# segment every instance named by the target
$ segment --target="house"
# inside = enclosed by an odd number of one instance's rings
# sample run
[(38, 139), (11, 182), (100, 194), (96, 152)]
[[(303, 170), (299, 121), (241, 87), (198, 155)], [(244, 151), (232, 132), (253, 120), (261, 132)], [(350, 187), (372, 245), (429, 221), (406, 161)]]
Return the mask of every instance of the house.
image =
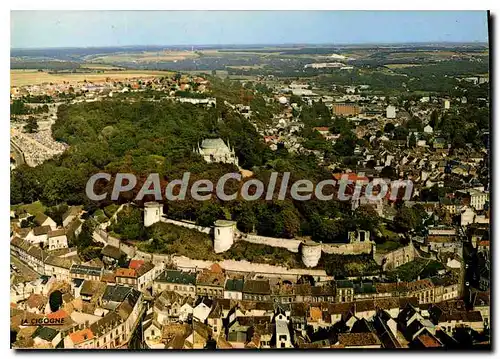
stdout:
[(77, 264), (73, 264), (70, 269), (70, 277), (73, 279), (85, 279), (90, 280), (99, 281), (103, 273), (103, 268), (101, 267), (90, 266)]
[(57, 225), (56, 222), (49, 217), (44, 214), (40, 213), (41, 214), (36, 215), (34, 219), (34, 222), (39, 226), (49, 226), (51, 230), (53, 230), (57, 229)]
[(33, 313), (40, 314), (44, 313), (45, 306), (48, 304), (48, 299), (45, 295), (37, 294), (34, 293), (29, 296), (27, 300), (26, 299), (25, 307), (27, 311)]
[(428, 333), (435, 334), (436, 329), (434, 324), (429, 320), (423, 317), (417, 308), (411, 304), (407, 304), (400, 312), (397, 318), (398, 325), (398, 329), (404, 336), (408, 341), (411, 341), (417, 336), (424, 333)]
[(143, 290), (148, 288), (153, 284), (154, 265), (150, 262), (145, 262), (144, 264), (139, 266), (137, 269), (129, 268), (117, 268), (115, 271), (115, 282), (118, 284), (130, 286), (135, 288), (139, 290)]
[(243, 298), (243, 292), (244, 280), (242, 279), (234, 278), (228, 278), (226, 281), (224, 288), (224, 298), (227, 299), (242, 300)]
[(38, 273), (44, 273), (44, 259), (48, 256), (46, 252), (40, 248), (39, 244), (34, 245), (18, 237), (14, 237), (10, 243), (11, 252), (30, 267)]
[(376, 311), (375, 301), (372, 299), (373, 300), (369, 300), (355, 301), (353, 304), (353, 311), (356, 317), (358, 318), (362, 318), (369, 319), (373, 317), (375, 315)]
[(295, 289), (295, 285), (288, 281), (279, 281), (271, 286), (272, 293), (271, 297), (274, 302), (281, 303), (289, 303), (296, 302)]
[(477, 189), (471, 188), (472, 189), (462, 190), (456, 192), (457, 198), (460, 198), (475, 209), (475, 210), (480, 211), (484, 209), (486, 204), (489, 200), (489, 192), (481, 191)]
[(346, 322), (354, 310), (353, 307), (353, 303), (328, 303), (327, 311), (330, 316), (330, 321), (332, 325), (334, 325), (339, 322)]
[(347, 280), (338, 280), (340, 281), (336, 281), (336, 302), (341, 303), (352, 302), (354, 299), (354, 286), (352, 282)]
[(447, 143), (445, 139), (440, 137), (436, 138), (435, 138), (432, 144), (433, 148), (436, 149), (443, 149), (446, 147)]
[(185, 340), (190, 331), (191, 330), (187, 324), (171, 323), (163, 326), (162, 338), (165, 343), (164, 348), (167, 349), (183, 349), (187, 348)]
[(91, 329), (87, 328), (86, 328), (72, 332), (64, 338), (64, 348), (71, 349), (90, 349), (95, 347), (95, 337)]
[(31, 242), (29, 243), (36, 244), (40, 243), (44, 244), (47, 243), (48, 235), (49, 231), (51, 231), (51, 227), (47, 225), (48, 226), (39, 226), (34, 228), (30, 231), (26, 237), (26, 241)]
[(274, 303), (274, 311), (275, 317), (274, 315), (275, 320), (280, 320), (285, 321), (288, 323), (290, 322), (291, 314), (291, 304)]
[(52, 255), (48, 255), (44, 260), (44, 273), (47, 275), (53, 276), (61, 280), (69, 281), (71, 278), (70, 272), (71, 266), (75, 263), (79, 263), (79, 259), (71, 259), (67, 257), (60, 257)]
[(169, 291), (173, 291), (181, 295), (188, 296), (195, 298), (196, 294), (196, 275), (189, 272), (185, 272), (177, 270), (166, 270), (153, 280), (153, 294), (156, 295), (161, 292), (165, 290)]
[(459, 296), (460, 287), (458, 281), (450, 276), (445, 276), (439, 277), (435, 276), (430, 278), (431, 281), (434, 287), (434, 302), (437, 303), (453, 299), (460, 297)]
[[(81, 285), (79, 292), (80, 298), (85, 302), (91, 302), (92, 299), (100, 293), (102, 294), (106, 287), (105, 283), (99, 282), (101, 281), (91, 280), (84, 280)], [(80, 279), (74, 279), (77, 280), (82, 280)]]
[(243, 295), (243, 300), (247, 300), (258, 301), (262, 302), (271, 300), (271, 290), (269, 280), (262, 280), (245, 280), (242, 291)]
[(102, 258), (105, 263), (110, 265), (114, 264), (124, 256), (127, 255), (123, 252), (117, 247), (109, 245), (106, 245), (101, 251)]
[(72, 206), (68, 208), (68, 209), (62, 216), (63, 223), (63, 227), (66, 228), (74, 220), (79, 217), (82, 211), (82, 210), (81, 206)]
[(425, 134), (426, 133), (429, 134), (433, 133), (433, 129), (430, 125), (426, 125), (423, 130)]
[(275, 322), (276, 332), (276, 348), (293, 348), (291, 341), (290, 330), (289, 332), (288, 324), (286, 321), (278, 320)]
[(206, 297), (200, 297), (197, 301), (193, 310), (193, 319), (195, 319), (200, 322), (205, 323), (209, 315), (212, 310), (213, 301), (210, 298)]
[(254, 349), (271, 348), (272, 342), (274, 336), (275, 330), (275, 325), (267, 323), (263, 324), (257, 324), (250, 328), (249, 333), (249, 341), (245, 344), (245, 348), (250, 349)]
[(191, 333), (187, 336), (185, 340), (187, 345), (192, 349), (201, 349), (205, 348), (206, 344), (207, 344), (208, 340), (212, 338), (212, 333), (210, 328), (205, 324), (195, 321), (193, 323)]
[(31, 338), (33, 339), (35, 348), (53, 349), (58, 348), (61, 342), (62, 338), (61, 332), (52, 328), (41, 326), (39, 326), (32, 335)]
[(458, 310), (450, 312), (444, 311), (440, 313), (440, 314), (433, 318), (437, 326), (442, 330), (448, 333), (452, 333), (455, 328), (460, 327), (467, 327), (472, 329), (478, 332), (482, 332), (484, 329), (484, 322), (481, 313), (478, 311), (469, 311), (463, 310), (461, 311)]
[(472, 294), (473, 298), (472, 302), (474, 311), (479, 311), (483, 319), (485, 329), (490, 327), (490, 292), (475, 292)]
[(118, 285), (112, 286), (108, 285), (101, 299), (104, 308), (111, 309), (104, 317), (90, 326), (90, 328), (95, 336), (95, 347), (108, 349), (121, 347), (129, 341), (143, 308), (143, 304), (142, 293), (133, 288), (126, 287)]
[(290, 303), (290, 321), (292, 329), (304, 335), (306, 330), (307, 322), (306, 318), (308, 313), (308, 304), (304, 303)]
[(436, 336), (429, 333), (425, 333), (417, 336), (408, 344), (409, 348), (414, 349), (421, 349), (436, 348), (440, 348), (444, 346)]
[(379, 338), (384, 348), (401, 348), (402, 346), (398, 339), (397, 322), (387, 311), (383, 310), (378, 310), (376, 314), (373, 319), (373, 326), (377, 335)]
[(52, 230), (48, 232), (48, 249), (51, 250), (63, 248), (68, 248), (68, 243), (65, 229), (60, 229), (58, 230)]
[[(144, 338), (149, 348), (152, 348), (152, 345), (156, 344), (161, 343), (163, 326), (156, 320), (155, 319), (151, 319), (143, 326), (144, 334)], [(161, 346), (164, 347), (164, 344)]]
[(212, 308), (211, 312), (209, 314), (207, 319), (207, 323), (211, 330), (213, 334), (213, 337), (216, 338), (224, 334), (223, 321), (223, 316), (222, 307), (219, 303), (215, 303)]
[(193, 313), (194, 299), (189, 296), (184, 296), (172, 291), (163, 291), (155, 300), (153, 308), (155, 314), (158, 322), (163, 325), (167, 324), (173, 321), (179, 320), (185, 322)]
[(251, 331), (250, 329), (258, 325), (271, 325), (270, 317), (266, 316), (257, 317), (255, 316), (239, 316), (229, 323), (227, 330), (227, 340), (233, 348), (244, 348), (246, 343), (251, 339), (250, 333)]
[(222, 269), (219, 265), (215, 263), (211, 267), (204, 270), (200, 272), (196, 280), (196, 294), (199, 296), (206, 296), (210, 298), (224, 298), (224, 292), (225, 276)]
[(341, 346), (341, 347), (346, 349), (355, 348), (370, 348), (368, 349), (382, 348), (380, 340), (376, 334), (369, 332), (367, 333), (340, 333), (338, 336), (338, 341), (336, 344)]

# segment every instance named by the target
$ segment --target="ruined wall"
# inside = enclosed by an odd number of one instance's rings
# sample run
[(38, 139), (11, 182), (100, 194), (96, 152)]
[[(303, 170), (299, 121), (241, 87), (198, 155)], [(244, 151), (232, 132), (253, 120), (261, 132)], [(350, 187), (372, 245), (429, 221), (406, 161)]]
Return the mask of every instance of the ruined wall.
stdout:
[[(218, 263), (224, 270), (234, 272), (239, 272), (254, 273), (255, 275), (264, 274), (267, 276), (279, 277), (288, 276), (292, 278), (303, 275), (311, 275), (316, 278), (314, 279), (329, 280), (333, 278), (327, 275), (324, 269), (303, 269), (287, 268), (282, 266), (278, 266), (266, 264), (253, 263), (247, 261), (225, 260)], [(196, 269), (200, 270), (206, 268), (208, 268), (214, 263), (210, 261), (195, 260), (182, 256), (173, 256), (172, 259), (173, 263), (181, 270), (187, 271)]]
[(352, 255), (365, 254), (370, 254), (373, 246), (372, 242), (355, 242), (357, 243), (352, 243), (326, 244), (322, 244), (322, 252), (329, 254)]
[(284, 248), (292, 252), (297, 253), (299, 252), (299, 247), (301, 243), (301, 240), (288, 239), (269, 237), (260, 236), (251, 234), (241, 234), (241, 236), (239, 239), (247, 242), (266, 245), (273, 247), (279, 247)]
[(175, 220), (163, 217), (161, 221), (165, 223), (168, 223), (187, 228), (196, 230), (203, 233), (210, 234), (212, 228), (208, 227), (199, 226), (193, 223), (182, 221)]
[(410, 262), (414, 260), (416, 256), (415, 249), (412, 243), (411, 243), (406, 246), (387, 253), (374, 253), (373, 257), (376, 263), (383, 266), (383, 270), (390, 270), (398, 267), (402, 265)]

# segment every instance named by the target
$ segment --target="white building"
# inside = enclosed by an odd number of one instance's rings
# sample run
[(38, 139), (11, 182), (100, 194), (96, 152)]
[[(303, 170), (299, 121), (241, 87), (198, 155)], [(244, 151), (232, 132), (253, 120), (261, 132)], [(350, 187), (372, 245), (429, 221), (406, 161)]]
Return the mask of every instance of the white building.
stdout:
[(479, 191), (474, 189), (470, 189), (472, 190), (469, 190), (470, 200), (470, 205), (476, 209), (477, 210), (483, 210), (485, 204), (488, 200), (488, 196), (489, 197), (487, 192)]
[(293, 346), (291, 342), (291, 338), (287, 323), (286, 321), (278, 320), (276, 320), (276, 348), (293, 348)]
[(68, 244), (66, 235), (66, 231), (63, 229), (59, 229), (61, 230), (54, 230), (49, 232), (48, 235), (48, 249), (51, 250), (63, 248), (68, 248)]
[(423, 130), (425, 134), (426, 133), (433, 133), (433, 129), (430, 125), (426, 125)]
[(386, 107), (386, 118), (391, 119), (397, 118), (396, 117), (396, 108), (394, 106), (390, 105)]
[(238, 158), (235, 154), (235, 151), (230, 146), (225, 144), (223, 140), (219, 138), (215, 139), (206, 139), (202, 141), (201, 146), (199, 146), (196, 152), (203, 156), (204, 160), (209, 163), (229, 163), (238, 166)]

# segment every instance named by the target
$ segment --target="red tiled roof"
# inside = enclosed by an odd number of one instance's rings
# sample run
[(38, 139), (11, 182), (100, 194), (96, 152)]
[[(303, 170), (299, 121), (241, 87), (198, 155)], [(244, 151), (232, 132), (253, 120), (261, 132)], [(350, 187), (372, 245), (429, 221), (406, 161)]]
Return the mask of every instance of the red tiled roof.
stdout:
[(416, 338), (426, 347), (440, 347), (442, 346), (437, 340), (426, 334), (421, 334), (423, 335), (420, 335)]
[(219, 264), (215, 263), (210, 266), (210, 271), (214, 273), (222, 273), (223, 271), (223, 270)]
[(126, 268), (118, 268), (115, 273), (115, 277), (124, 277), (135, 278), (136, 276), (136, 272), (134, 269)]
[(368, 181), (368, 178), (364, 176), (359, 176), (355, 173), (351, 172), (349, 173), (337, 173), (333, 174), (333, 176), (337, 181), (341, 180), (343, 175), (347, 175), (347, 179), (350, 181)]
[(94, 338), (94, 335), (92, 331), (88, 328), (82, 330), (71, 333), (70, 336), (71, 339), (74, 344), (78, 344), (90, 339)]
[(50, 319), (57, 319), (66, 318), (68, 315), (69, 314), (65, 311), (61, 309), (60, 309), (57, 311), (49, 314), (48, 313), (46, 317)]
[(144, 260), (131, 260), (129, 264), (129, 269), (137, 269), (144, 264)]

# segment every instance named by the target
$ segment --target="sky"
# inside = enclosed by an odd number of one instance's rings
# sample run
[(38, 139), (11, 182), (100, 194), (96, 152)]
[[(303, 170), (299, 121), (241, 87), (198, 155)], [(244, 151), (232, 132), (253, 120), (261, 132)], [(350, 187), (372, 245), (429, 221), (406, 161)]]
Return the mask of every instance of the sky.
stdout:
[(344, 44), (422, 42), (488, 42), (487, 12), (483, 11), (11, 11), (11, 48), (79, 47), (102, 46), (159, 45), (278, 44)]

